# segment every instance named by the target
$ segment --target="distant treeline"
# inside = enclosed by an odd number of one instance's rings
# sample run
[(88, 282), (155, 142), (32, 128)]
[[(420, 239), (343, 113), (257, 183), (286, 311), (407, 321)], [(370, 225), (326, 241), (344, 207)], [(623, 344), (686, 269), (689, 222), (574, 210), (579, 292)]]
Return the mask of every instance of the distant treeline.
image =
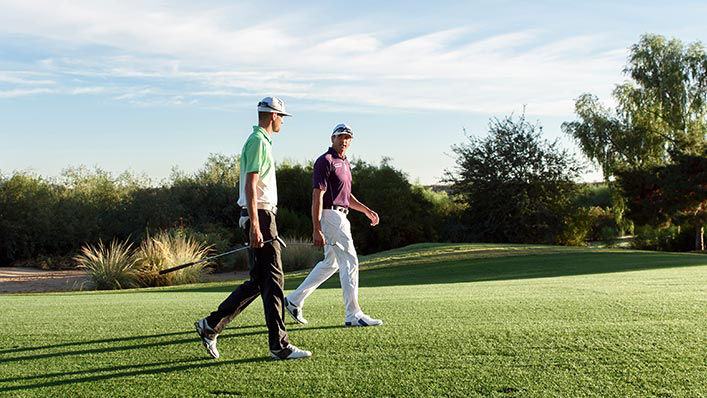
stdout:
[[(219, 250), (243, 242), (242, 234), (238, 229), (239, 208), (236, 203), (238, 196), (239, 162), (237, 156), (212, 155), (202, 169), (191, 175), (175, 171), (168, 181), (156, 187), (147, 179), (127, 172), (117, 176), (99, 169), (74, 168), (65, 170), (59, 178), (49, 179), (29, 173), (17, 172), (10, 176), (0, 176), (0, 264), (7, 265), (18, 260), (72, 256), (84, 245), (117, 239), (138, 242), (148, 234), (176, 227), (185, 228)], [(354, 212), (350, 215), (354, 238), (359, 252), (364, 254), (424, 241), (461, 240), (457, 216), (461, 207), (444, 192), (438, 193), (410, 183), (406, 175), (383, 161), (379, 166), (360, 161), (353, 161), (353, 193), (381, 215), (381, 224), (373, 229), (364, 215)], [(278, 196), (278, 226), (281, 236), (311, 238), (311, 165), (280, 164), (277, 170)]]
[[(117, 176), (99, 169), (91, 170), (84, 167), (66, 169), (59, 178), (49, 179), (29, 173), (17, 172), (9, 176), (0, 175), (0, 265), (26, 262), (50, 268), (71, 266), (71, 259), (84, 245), (117, 240), (138, 243), (149, 234), (177, 228), (212, 246), (215, 251), (223, 251), (243, 242), (243, 234), (238, 228), (239, 209), (236, 203), (238, 198), (239, 163), (238, 156), (210, 155), (203, 168), (192, 174), (175, 171), (168, 181), (155, 186), (149, 179), (126, 172)], [(359, 254), (366, 254), (419, 242), (506, 242), (580, 245), (589, 240), (611, 243), (617, 236), (632, 230), (632, 226), (621, 225), (613, 212), (608, 187), (604, 184), (578, 184), (569, 198), (562, 199), (569, 216), (548, 223), (552, 218), (544, 208), (523, 211), (536, 219), (547, 219), (540, 227), (529, 226), (525, 216), (516, 216), (492, 226), (483, 201), (491, 197), (477, 198), (478, 203), (464, 197), (410, 183), (407, 176), (384, 159), (378, 166), (359, 160), (352, 161), (353, 192), (360, 200), (379, 213), (382, 223), (371, 228), (368, 219), (360, 213), (351, 212), (352, 232)], [(311, 239), (311, 165), (285, 164), (277, 167), (278, 198), (278, 226), (280, 234), (288, 238)], [(690, 232), (676, 228), (660, 231), (642, 226), (641, 235), (634, 247), (658, 250), (690, 250)], [(497, 209), (518, 212), (520, 205), (515, 199), (494, 202)], [(526, 231), (502, 237), (491, 235), (500, 228), (507, 231)], [(497, 190), (514, 188), (525, 195), (519, 186), (499, 183)], [(538, 195), (528, 203), (538, 203), (544, 199)]]

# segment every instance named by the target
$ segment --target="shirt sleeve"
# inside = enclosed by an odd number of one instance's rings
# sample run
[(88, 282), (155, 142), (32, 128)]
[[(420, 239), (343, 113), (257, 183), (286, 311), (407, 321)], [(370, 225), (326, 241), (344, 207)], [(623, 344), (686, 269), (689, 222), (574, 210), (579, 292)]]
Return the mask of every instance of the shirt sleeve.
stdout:
[(267, 151), (266, 144), (263, 140), (257, 139), (247, 140), (245, 147), (244, 153), (245, 161), (244, 165), (245, 169), (245, 173), (257, 172), (260, 173), (267, 158)]
[(313, 170), (313, 180), (312, 189), (319, 189), (323, 191), (327, 191), (327, 183), (330, 171), (331, 165), (323, 155), (315, 162)]

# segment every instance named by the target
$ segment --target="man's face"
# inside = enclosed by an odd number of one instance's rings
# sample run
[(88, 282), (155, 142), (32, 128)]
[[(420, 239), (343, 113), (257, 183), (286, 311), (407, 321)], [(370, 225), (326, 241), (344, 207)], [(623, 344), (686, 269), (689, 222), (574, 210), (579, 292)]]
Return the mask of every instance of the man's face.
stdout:
[(332, 136), (331, 141), (332, 139), (332, 146), (334, 150), (343, 156), (346, 152), (350, 145), (352, 140), (351, 136), (347, 134), (341, 134)]
[(273, 122), (273, 131), (275, 132), (279, 132), (280, 128), (284, 121), (284, 117), (282, 115), (275, 113), (273, 113), (274, 117)]

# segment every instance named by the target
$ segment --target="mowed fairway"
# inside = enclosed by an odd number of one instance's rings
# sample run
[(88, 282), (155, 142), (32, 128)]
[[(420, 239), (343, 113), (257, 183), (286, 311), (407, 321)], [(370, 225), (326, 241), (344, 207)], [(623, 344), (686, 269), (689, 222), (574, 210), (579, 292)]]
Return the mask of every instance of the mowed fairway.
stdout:
[[(217, 306), (233, 288), (233, 283), (204, 284), (162, 289), (0, 296), (0, 396), (199, 396), (203, 397), (254, 396), (622, 396), (698, 397), (707, 395), (707, 256), (700, 255), (518, 245), (420, 245), (362, 258), (360, 300), (364, 311), (386, 322), (381, 328), (344, 328), (343, 303), (336, 275), (305, 302), (304, 315), (311, 322), (306, 327), (287, 321), (292, 343), (314, 352), (312, 359), (296, 361), (269, 361), (261, 301), (257, 300), (218, 338), (221, 360), (208, 359), (191, 324)], [(287, 280), (287, 291), (294, 289), (304, 276), (295, 274)]]

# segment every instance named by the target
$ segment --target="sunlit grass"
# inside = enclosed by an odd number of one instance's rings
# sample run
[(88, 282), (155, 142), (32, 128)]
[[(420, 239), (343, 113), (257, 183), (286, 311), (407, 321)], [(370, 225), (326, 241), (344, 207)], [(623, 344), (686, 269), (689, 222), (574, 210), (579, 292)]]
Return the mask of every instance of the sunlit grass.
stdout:
[[(267, 332), (259, 299), (244, 310), (219, 337), (220, 360), (210, 359), (193, 329), (193, 322), (213, 311), (238, 283), (233, 281), (113, 292), (83, 292), (0, 296), (0, 396), (239, 396), (290, 397), (334, 396), (469, 397), (699, 397), (707, 395), (705, 357), (707, 256), (697, 254), (562, 248), (526, 245), (422, 244), (362, 258), (359, 300), (364, 311), (385, 321), (384, 326), (372, 328), (344, 328), (343, 302), (337, 277), (330, 278), (305, 301), (304, 310), (309, 325), (295, 324), (287, 317), (287, 328), (292, 343), (315, 354), (308, 360), (285, 362), (268, 361)], [(288, 274), (286, 292), (298, 286), (305, 273)]]

